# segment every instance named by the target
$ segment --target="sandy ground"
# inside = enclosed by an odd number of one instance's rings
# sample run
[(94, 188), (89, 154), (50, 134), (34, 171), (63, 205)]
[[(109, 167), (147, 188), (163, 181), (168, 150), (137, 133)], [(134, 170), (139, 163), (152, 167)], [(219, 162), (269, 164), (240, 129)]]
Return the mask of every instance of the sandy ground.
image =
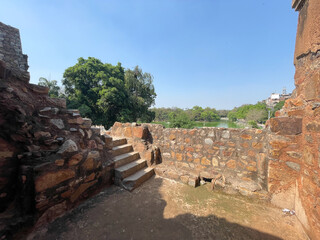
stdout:
[(281, 209), (272, 206), (262, 201), (249, 199), (241, 196), (227, 195), (221, 192), (209, 190), (209, 185), (193, 188), (170, 180), (154, 177), (131, 193), (114, 186), (108, 188), (73, 211), (58, 219), (44, 228), (28, 236), (28, 239), (63, 239), (67, 240), (76, 239), (140, 240), (149, 239), (155, 240), (160, 239), (165, 240), (176, 239), (220, 239), (275, 239), (308, 239), (304, 233), (296, 217), (282, 213)]

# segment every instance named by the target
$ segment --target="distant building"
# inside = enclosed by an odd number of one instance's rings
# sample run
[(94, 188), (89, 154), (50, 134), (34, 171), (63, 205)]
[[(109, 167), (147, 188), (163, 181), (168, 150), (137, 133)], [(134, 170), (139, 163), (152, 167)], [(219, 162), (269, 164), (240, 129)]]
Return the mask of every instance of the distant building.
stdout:
[(286, 88), (284, 88), (282, 94), (276, 93), (272, 93), (269, 98), (265, 100), (265, 102), (269, 108), (273, 108), (275, 105), (281, 101), (285, 101), (285, 100), (290, 98), (291, 97), (291, 93), (287, 94), (286, 92)]

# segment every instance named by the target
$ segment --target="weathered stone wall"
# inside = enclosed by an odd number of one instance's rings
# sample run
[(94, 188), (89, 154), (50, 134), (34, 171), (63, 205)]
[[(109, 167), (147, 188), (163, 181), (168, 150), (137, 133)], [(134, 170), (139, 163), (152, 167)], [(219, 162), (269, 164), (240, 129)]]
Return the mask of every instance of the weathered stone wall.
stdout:
[(82, 118), (77, 110), (68, 110), (64, 99), (53, 99), (48, 96), (48, 88), (28, 83), (27, 65), (23, 65), (24, 57), (21, 51), (20, 39), (18, 30), (1, 24), (0, 47), (1, 58), (0, 63), (0, 117), (0, 236), (5, 239), (10, 238), (10, 234), (20, 229), (26, 223), (40, 225), (54, 219), (75, 206), (82, 200), (94, 194), (104, 186), (112, 183), (114, 165), (112, 157), (112, 138), (106, 135), (101, 135), (100, 130), (91, 126), (91, 120)]
[(133, 126), (129, 124), (124, 124), (116, 123), (112, 129), (111, 135), (116, 136), (131, 137), (131, 132), (136, 132), (135, 128), (148, 129), (148, 133), (144, 134), (145, 141), (152, 145), (150, 159), (157, 159), (155, 150), (159, 149), (161, 153), (161, 160), (162, 164), (157, 167), (156, 173), (177, 180), (195, 185), (198, 178), (213, 179), (218, 177), (217, 182), (229, 191), (236, 190), (245, 195), (254, 195), (267, 190), (267, 169), (268, 159), (266, 154), (268, 142), (266, 138), (266, 131), (253, 129), (229, 129), (221, 128), (181, 129), (165, 129), (161, 125), (149, 124), (144, 124), (141, 126)]
[[(319, 175), (320, 169), (320, 124), (319, 120), (320, 114), (320, 18), (320, 1), (316, 0), (294, 0), (293, 5), (300, 13), (297, 34), (295, 56), (294, 62), (296, 69), (295, 78), (296, 92), (292, 99), (287, 100), (283, 109), (278, 113), (277, 118), (270, 120), (270, 126), (275, 138), (279, 140), (274, 140), (272, 154), (273, 161), (270, 161), (269, 173), (270, 185), (270, 190), (273, 195), (272, 201), (279, 206), (294, 208), (297, 216), (307, 231), (311, 239), (320, 239), (320, 179)], [(288, 120), (295, 125), (290, 126)], [(291, 130), (296, 129), (296, 132)]]
[[(29, 80), (28, 66), (27, 59), (28, 57), (22, 53), (22, 50), (20, 37), (19, 30), (10, 26), (4, 24), (0, 22), (0, 62), (3, 64), (0, 64), (0, 78), (5, 78), (5, 75), (12, 74), (20, 78), (20, 79)], [(1, 66), (5, 64), (5, 66), (1, 67)], [(3, 70), (6, 69), (6, 71)]]

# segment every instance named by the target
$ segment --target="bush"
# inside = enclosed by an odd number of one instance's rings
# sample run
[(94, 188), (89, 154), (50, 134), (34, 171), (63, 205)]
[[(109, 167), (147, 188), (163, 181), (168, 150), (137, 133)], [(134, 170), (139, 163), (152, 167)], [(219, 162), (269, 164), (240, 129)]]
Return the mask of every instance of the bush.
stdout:
[(257, 122), (252, 120), (248, 122), (251, 127), (253, 128), (257, 128), (258, 129), (259, 128)]
[(188, 115), (184, 112), (181, 112), (177, 114), (173, 113), (170, 113), (170, 127), (173, 128), (193, 128), (194, 124), (190, 119)]

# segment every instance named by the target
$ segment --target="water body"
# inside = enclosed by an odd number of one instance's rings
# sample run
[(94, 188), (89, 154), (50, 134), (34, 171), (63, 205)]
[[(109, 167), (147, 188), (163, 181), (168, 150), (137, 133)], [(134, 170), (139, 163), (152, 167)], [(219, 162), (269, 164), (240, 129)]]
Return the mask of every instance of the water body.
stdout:
[(195, 127), (211, 127), (228, 128), (240, 128), (242, 127), (236, 124), (236, 123), (224, 120), (219, 120), (221, 121), (213, 122), (205, 122), (207, 123), (201, 122), (197, 122), (195, 123)]

